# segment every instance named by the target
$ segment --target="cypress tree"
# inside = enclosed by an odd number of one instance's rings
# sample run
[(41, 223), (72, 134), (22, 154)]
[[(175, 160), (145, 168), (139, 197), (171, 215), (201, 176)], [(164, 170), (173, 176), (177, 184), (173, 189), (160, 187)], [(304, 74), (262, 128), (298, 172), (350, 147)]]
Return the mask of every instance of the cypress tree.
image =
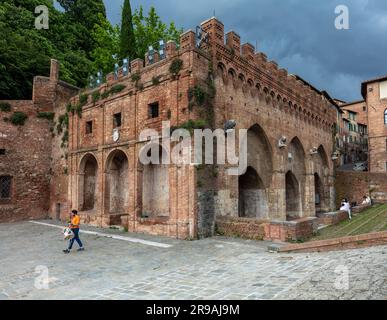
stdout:
[(120, 55), (122, 59), (128, 57), (131, 61), (137, 57), (136, 48), (136, 43), (134, 31), (133, 26), (132, 16), (132, 12), (130, 2), (130, 0), (125, 0), (122, 11), (122, 21), (121, 25), (120, 44)]

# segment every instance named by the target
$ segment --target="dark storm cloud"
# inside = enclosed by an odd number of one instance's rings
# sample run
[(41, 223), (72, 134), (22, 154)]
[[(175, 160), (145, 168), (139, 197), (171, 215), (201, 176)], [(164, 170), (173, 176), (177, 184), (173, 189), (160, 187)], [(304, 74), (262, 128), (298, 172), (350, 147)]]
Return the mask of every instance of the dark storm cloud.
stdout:
[[(177, 25), (186, 29), (193, 28), (202, 21), (212, 16), (215, 9), (217, 17), (225, 24), (225, 31), (234, 30), (241, 35), (243, 42), (258, 43), (258, 50), (267, 54), (269, 59), (277, 61), (281, 67), (304, 78), (320, 89), (326, 89), (334, 96), (348, 101), (360, 99), (360, 83), (364, 80), (387, 74), (387, 1), (383, 0), (251, 0), (167, 0), (145, 1), (131, 0), (132, 7), (137, 8), (141, 4), (147, 9), (153, 4), (164, 21), (175, 21)], [(338, 30), (333, 26), (336, 16), (334, 11), (336, 6), (344, 4), (349, 8), (350, 30)], [(122, 0), (105, 0), (110, 21), (119, 24)]]

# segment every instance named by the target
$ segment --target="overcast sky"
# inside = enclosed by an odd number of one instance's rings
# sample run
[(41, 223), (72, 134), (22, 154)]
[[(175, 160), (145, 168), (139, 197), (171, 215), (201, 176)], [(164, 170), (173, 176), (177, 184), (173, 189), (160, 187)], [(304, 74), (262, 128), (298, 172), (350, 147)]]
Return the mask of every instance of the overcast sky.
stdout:
[[(327, 90), (333, 96), (347, 101), (360, 100), (360, 83), (365, 80), (387, 74), (387, 0), (381, 0), (230, 0), (131, 0), (133, 10), (141, 4), (148, 10), (151, 5), (155, 6), (164, 23), (174, 21), (179, 28), (192, 29), (202, 21), (213, 16), (214, 9), (218, 18), (224, 23), (226, 32), (232, 30), (240, 34), (243, 42), (258, 43), (258, 50), (267, 54), (269, 59), (277, 62), (291, 73), (298, 74), (318, 88)], [(337, 30), (334, 23), (336, 18), (335, 7), (343, 4), (349, 7), (350, 30)], [(109, 19), (115, 24), (119, 24), (123, 0), (105, 0)]]

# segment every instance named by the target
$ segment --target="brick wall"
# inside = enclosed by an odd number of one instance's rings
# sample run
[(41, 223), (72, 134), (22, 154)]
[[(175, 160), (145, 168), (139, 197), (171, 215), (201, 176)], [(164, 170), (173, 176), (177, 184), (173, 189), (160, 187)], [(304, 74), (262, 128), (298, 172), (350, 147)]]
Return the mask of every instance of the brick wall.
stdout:
[[(0, 222), (10, 222), (28, 219), (46, 218), (49, 205), (50, 161), (50, 155), (51, 143), (48, 121), (43, 119), (36, 119), (36, 111), (32, 101), (8, 101), (12, 107), (11, 113), (0, 112), (0, 148), (5, 150), (5, 155), (0, 155), (0, 176), (12, 176), (12, 191), (10, 200), (0, 200)], [(28, 119), (24, 126), (15, 126), (9, 122), (4, 122), (4, 117), (10, 117), (14, 111), (21, 111), (28, 115)]]
[(217, 233), (224, 236), (235, 237), (240, 237), (246, 239), (259, 240), (263, 240), (265, 233), (265, 222), (260, 221), (255, 219), (243, 218), (232, 219), (224, 217), (219, 217), (216, 221), (216, 229)]
[(338, 171), (336, 175), (335, 187), (336, 189), (336, 206), (339, 207), (343, 198), (347, 198), (351, 203), (354, 202), (361, 204), (363, 201), (363, 195), (371, 195), (372, 199), (377, 202), (387, 202), (387, 174), (380, 173), (380, 174), (365, 172), (350, 172)]

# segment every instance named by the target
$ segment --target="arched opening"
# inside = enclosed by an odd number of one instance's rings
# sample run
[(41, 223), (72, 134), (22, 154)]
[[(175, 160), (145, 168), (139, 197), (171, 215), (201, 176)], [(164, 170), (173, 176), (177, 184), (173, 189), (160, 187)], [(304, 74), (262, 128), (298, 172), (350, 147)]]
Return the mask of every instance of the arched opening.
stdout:
[(267, 195), (267, 190), (271, 184), (273, 168), (272, 157), (272, 150), (268, 139), (263, 129), (257, 124), (256, 124), (248, 130), (247, 137), (247, 164), (248, 168), (245, 174), (239, 178), (239, 216), (244, 217), (253, 217), (259, 219), (267, 219), (269, 214)]
[(264, 130), (257, 123), (248, 130), (247, 137), (247, 161), (248, 165), (255, 169), (262, 180), (266, 188), (270, 186), (273, 168), (272, 157), (272, 149), (266, 134)]
[(228, 73), (228, 77), (233, 80), (234, 79), (236, 78), (236, 71), (235, 73), (234, 69), (230, 68), (232, 69), (229, 69)]
[(117, 218), (126, 213), (127, 213), (129, 202), (129, 168), (128, 159), (125, 153), (120, 150), (115, 150), (109, 157), (107, 162), (106, 179), (106, 194), (105, 198), (106, 202), (106, 207), (109, 214), (117, 216)]
[(315, 176), (314, 181), (315, 179), (315, 194), (319, 196), (319, 203), (316, 202), (316, 213), (329, 211), (330, 203), (330, 196), (328, 184), (329, 178), (329, 168), (328, 159), (327, 155), (323, 146), (321, 145), (318, 149), (318, 154), (313, 156), (314, 168)]
[(159, 163), (151, 163), (143, 166), (142, 193), (142, 216), (148, 218), (165, 217), (169, 217), (170, 210), (169, 199), (169, 165), (161, 164), (165, 161), (161, 159), (167, 159), (166, 151), (160, 146), (159, 149)]
[(298, 181), (295, 175), (289, 170), (286, 175), (286, 210), (287, 220), (292, 220), (300, 218), (302, 209), (301, 206), (302, 201), (301, 200), (300, 186)]
[[(305, 152), (302, 144), (298, 137), (292, 138), (292, 140), (288, 148), (287, 158), (287, 162), (286, 171), (288, 172), (286, 180), (287, 190), (287, 196), (291, 194), (291, 199), (288, 200), (292, 202), (287, 210), (287, 216), (292, 219), (299, 218), (303, 216), (303, 210), (305, 201), (304, 197), (305, 193), (306, 169), (305, 162)], [(293, 192), (297, 191), (296, 194)]]
[(94, 209), (96, 204), (97, 184), (98, 168), (98, 164), (96, 159), (93, 155), (89, 154), (82, 159), (80, 166), (79, 175), (79, 207), (80, 211), (89, 211)]
[(315, 197), (315, 203), (316, 211), (317, 213), (321, 211), (321, 207), (323, 194), (323, 188), (321, 180), (318, 174), (316, 172), (314, 175)]
[(245, 76), (243, 74), (239, 74), (238, 78), (240, 82), (240, 83), (244, 84), (245, 82)]
[(219, 62), (217, 67), (217, 71), (218, 75), (222, 76), (223, 77), (224, 77), (226, 72), (226, 68), (224, 64), (221, 62)]
[(239, 217), (258, 218), (263, 218), (267, 216), (268, 210), (266, 191), (263, 183), (261, 179), (258, 175), (255, 169), (249, 166), (245, 174), (239, 177)]

